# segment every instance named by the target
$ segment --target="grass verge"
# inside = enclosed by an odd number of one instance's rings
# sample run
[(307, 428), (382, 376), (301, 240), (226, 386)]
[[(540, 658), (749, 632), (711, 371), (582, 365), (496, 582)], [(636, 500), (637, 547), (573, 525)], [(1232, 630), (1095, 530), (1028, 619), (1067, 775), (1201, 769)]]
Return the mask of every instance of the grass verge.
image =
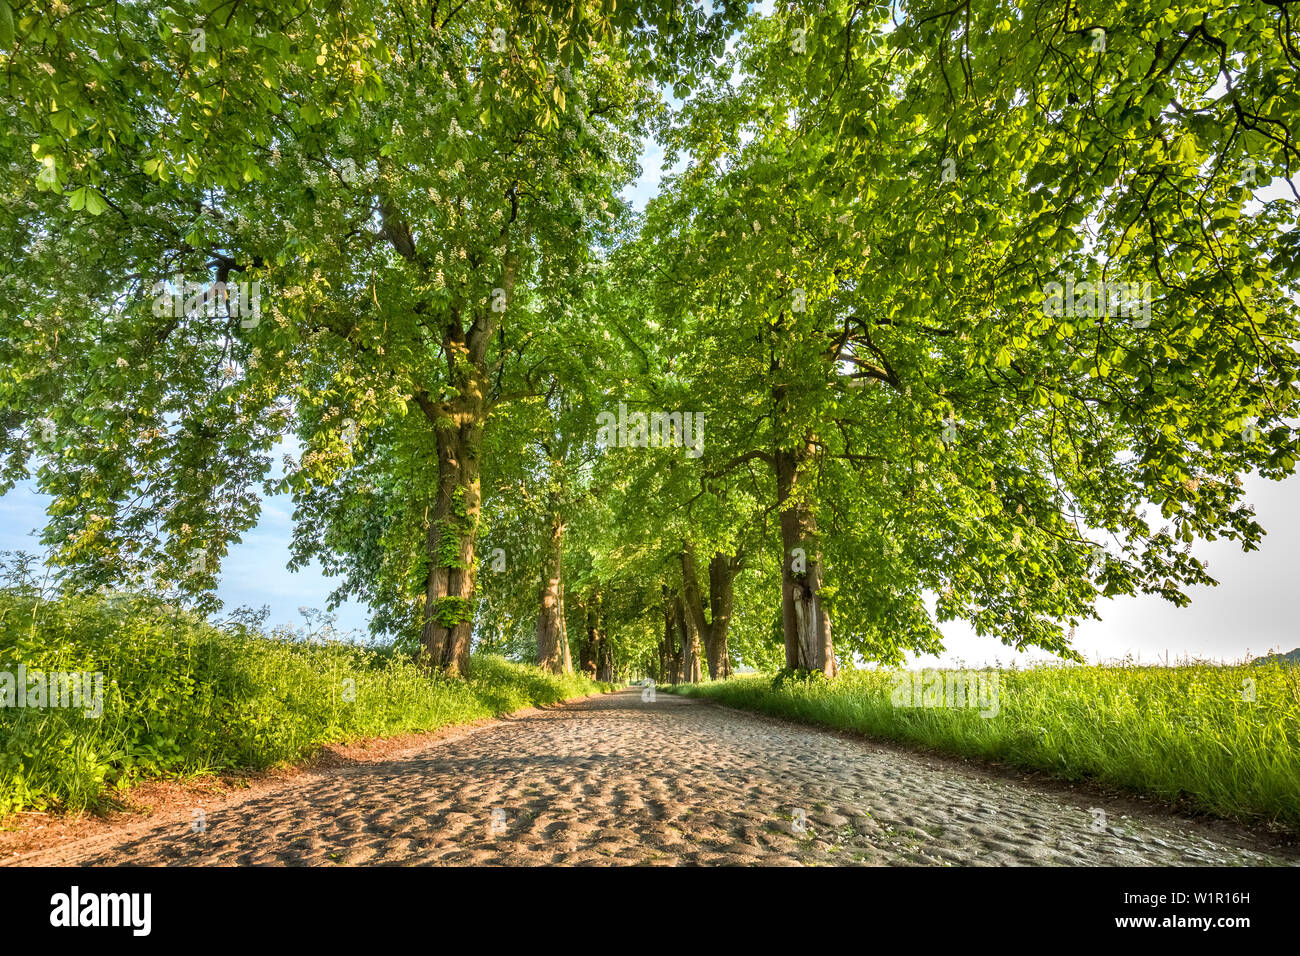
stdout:
[[(0, 591), (0, 817), (21, 809), (79, 810), (95, 806), (113, 789), (143, 778), (187, 776), (237, 769), (260, 769), (302, 761), (327, 744), (439, 729), (611, 689), (581, 676), (558, 677), (494, 656), (475, 656), (469, 680), (430, 677), (401, 652), (329, 640), (290, 638), (240, 626), (220, 627), (139, 596), (79, 597), (45, 604), (28, 595)], [(44, 683), (54, 698), (59, 694), (49, 676), (58, 673), (101, 675), (100, 715), (94, 706), (16, 706), (18, 668), (22, 666), (28, 695)], [(93, 690), (84, 690), (83, 705), (93, 701)]]
[(774, 688), (771, 675), (744, 676), (725, 681), (662, 689), (739, 708), (1045, 773), (1070, 781), (1089, 780), (1165, 799), (1187, 809), (1251, 823), (1270, 823), (1300, 833), (1300, 668), (1272, 663), (1263, 665), (1150, 667), (1125, 664), (1098, 666), (1051, 666), (997, 671), (996, 707), (935, 705), (945, 699), (931, 675), (959, 672), (925, 672), (915, 706), (895, 706), (896, 699), (909, 703), (912, 694), (901, 692), (900, 671), (848, 670), (835, 679), (786, 680)]

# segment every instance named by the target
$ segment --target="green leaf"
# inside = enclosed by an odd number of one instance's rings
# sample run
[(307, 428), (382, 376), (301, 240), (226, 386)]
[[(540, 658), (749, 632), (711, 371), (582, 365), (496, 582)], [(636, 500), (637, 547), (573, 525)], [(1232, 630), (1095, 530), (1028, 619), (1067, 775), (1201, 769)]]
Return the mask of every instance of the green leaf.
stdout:
[(7, 0), (0, 0), (0, 46), (7, 48), (13, 48), (15, 41), (15, 25), (12, 11)]

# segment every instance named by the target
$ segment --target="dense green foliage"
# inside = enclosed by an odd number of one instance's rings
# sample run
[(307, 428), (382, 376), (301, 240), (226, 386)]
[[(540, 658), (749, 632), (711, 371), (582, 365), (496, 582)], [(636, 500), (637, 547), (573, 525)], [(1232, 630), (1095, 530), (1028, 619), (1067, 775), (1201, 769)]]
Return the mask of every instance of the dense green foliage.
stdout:
[(750, 675), (723, 682), (681, 686), (672, 690), (730, 706), (1047, 773), (1068, 780), (1089, 780), (1177, 801), (1187, 808), (1250, 822), (1269, 821), (1300, 831), (1300, 668), (1278, 664), (1229, 666), (1187, 664), (1170, 668), (1123, 664), (1096, 666), (1069, 665), (998, 671), (997, 716), (983, 717), (978, 706), (895, 706), (899, 670), (848, 670), (835, 679), (784, 680), (779, 688), (768, 675)]
[(79, 809), (93, 805), (112, 788), (145, 777), (204, 774), (230, 770), (263, 768), (308, 758), (323, 744), (427, 730), (474, 721), (607, 689), (580, 676), (559, 677), (493, 656), (479, 657), (471, 680), (427, 675), (405, 654), (383, 646), (364, 647), (330, 638), (323, 630), (265, 634), (238, 623), (218, 628), (191, 613), (135, 596), (94, 596), (45, 602), (33, 595), (0, 590), (0, 671), (13, 672), (20, 662), (31, 672), (100, 672), (103, 676), (103, 711), (97, 718), (75, 708), (0, 708), (0, 814), (25, 807)]
[[(633, 669), (673, 681), (746, 663), (824, 672), (862, 658), (890, 664), (942, 649), (942, 623), (958, 618), (1003, 644), (1075, 657), (1071, 634), (1103, 597), (1150, 594), (1183, 606), (1191, 587), (1213, 582), (1194, 544), (1226, 537), (1252, 550), (1264, 533), (1243, 493), (1243, 474), (1283, 479), (1297, 468), (1300, 230), (1295, 228), (1299, 28), (1287, 5), (1264, 0), (778, 2), (769, 11), (728, 3), (350, 0), (334, 4), (147, 0), (136, 4), (18, 5), (1, 34), (0, 247), (0, 490), (27, 479), (53, 497), (43, 542), (68, 591), (144, 587), (208, 611), (224, 555), (258, 519), (266, 491), (294, 495), (294, 566), (318, 559), (338, 583), (332, 600), (358, 597), (373, 608), (373, 632), (420, 644), (429, 665), (463, 673), (475, 641), (567, 671), (571, 656), (590, 672)], [(651, 136), (665, 149), (669, 173), (641, 216), (623, 198)], [(657, 443), (599, 424), (622, 411), (662, 417)], [(264, 304), (252, 315), (230, 282), (260, 282)], [(680, 421), (704, 423), (687, 449)]]

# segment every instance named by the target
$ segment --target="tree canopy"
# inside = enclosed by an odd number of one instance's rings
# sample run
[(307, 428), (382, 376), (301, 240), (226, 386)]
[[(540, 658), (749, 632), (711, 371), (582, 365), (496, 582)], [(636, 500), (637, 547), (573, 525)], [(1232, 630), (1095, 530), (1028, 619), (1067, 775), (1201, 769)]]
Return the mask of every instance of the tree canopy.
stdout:
[[(68, 588), (151, 587), (211, 609), (222, 557), (257, 522), (265, 493), (294, 494), (294, 564), (318, 559), (338, 583), (332, 601), (358, 596), (373, 609), (373, 629), (418, 646), (432, 667), (463, 672), (475, 640), (563, 670), (723, 678), (738, 664), (820, 670), (942, 649), (941, 623), (959, 617), (1003, 644), (1073, 656), (1072, 632), (1104, 596), (1153, 594), (1180, 605), (1210, 575), (1192, 545), (1225, 536), (1253, 549), (1263, 533), (1242, 493), (1243, 474), (1283, 479), (1296, 468), (1297, 351), (1297, 29), (1285, 2), (777, 3), (769, 13), (740, 4), (493, 1), (29, 5), (0, 0), (0, 62), (5, 66), (0, 288), (0, 483), (32, 478), (53, 499), (43, 539)], [(668, 174), (642, 213), (623, 198), (651, 138), (665, 149)]]

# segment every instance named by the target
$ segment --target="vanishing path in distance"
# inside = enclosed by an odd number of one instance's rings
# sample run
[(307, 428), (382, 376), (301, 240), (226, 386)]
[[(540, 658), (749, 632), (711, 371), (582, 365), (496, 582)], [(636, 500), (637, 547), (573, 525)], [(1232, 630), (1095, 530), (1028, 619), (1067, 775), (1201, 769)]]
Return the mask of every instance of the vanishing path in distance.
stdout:
[[(205, 830), (194, 832), (191, 813), (160, 815), (106, 834), (7, 860), (15, 864), (573, 864), (798, 864), (1011, 865), (1260, 864), (1297, 862), (1261, 850), (1237, 831), (1162, 813), (1108, 805), (1106, 798), (1021, 782), (941, 759), (661, 693), (650, 703), (630, 689), (493, 722), (391, 759), (294, 776), (267, 793), (236, 795), (205, 811)], [(1094, 807), (1107, 811), (1104, 831), (1099, 831)]]

